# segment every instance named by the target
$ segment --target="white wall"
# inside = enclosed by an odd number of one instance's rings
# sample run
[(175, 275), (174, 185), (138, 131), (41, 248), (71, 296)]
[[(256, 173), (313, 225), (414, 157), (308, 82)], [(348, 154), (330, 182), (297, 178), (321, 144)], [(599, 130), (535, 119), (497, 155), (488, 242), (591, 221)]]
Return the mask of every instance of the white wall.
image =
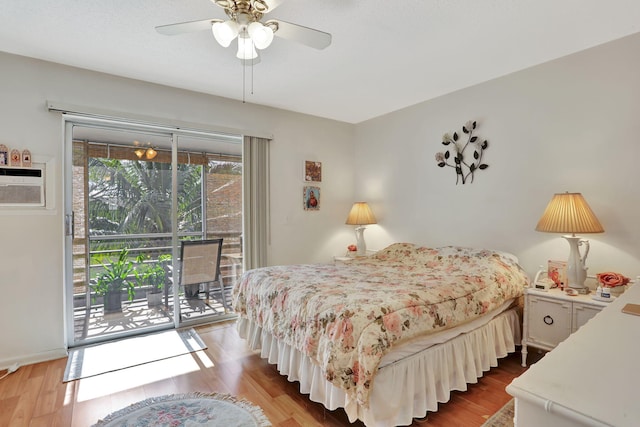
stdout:
[[(409, 241), (430, 246), (450, 245), (483, 246), (514, 252), (531, 275), (549, 259), (567, 259), (569, 244), (558, 235), (533, 231), (553, 193), (568, 191), (582, 193), (605, 228), (605, 233), (582, 236), (592, 242), (587, 264), (590, 274), (613, 270), (634, 277), (640, 273), (640, 199), (638, 195), (640, 148), (640, 34), (491, 81), (360, 124), (357, 128), (356, 194), (371, 203), (380, 223), (367, 229), (368, 248), (381, 248), (394, 241)], [(436, 167), (435, 152), (443, 151), (442, 134), (458, 131), (467, 120), (477, 120), (477, 135), (490, 141), (484, 158), (490, 168), (476, 173), (474, 184), (456, 185), (454, 169)]]
[[(271, 186), (272, 236), (269, 257), (272, 264), (328, 261), (337, 249), (348, 245), (351, 234), (344, 221), (353, 200), (353, 173), (352, 169), (354, 126), (347, 124), (160, 86), (0, 53), (1, 74), (0, 85), (0, 115), (2, 122), (0, 142), (12, 148), (30, 149), (34, 158), (50, 159), (55, 179), (53, 199), (56, 208), (45, 212), (0, 210), (0, 354), (0, 370), (14, 362), (26, 363), (64, 355), (63, 272), (62, 126), (60, 114), (48, 112), (45, 105), (47, 100), (102, 109), (237, 129), (251, 129), (275, 136), (271, 148), (272, 169)], [(302, 206), (302, 164), (305, 159), (323, 161), (323, 178), (320, 211), (304, 212)]]
[[(568, 244), (557, 235), (535, 232), (534, 227), (553, 193), (565, 191), (582, 192), (607, 231), (590, 237), (589, 273), (613, 269), (631, 276), (639, 274), (640, 201), (637, 196), (640, 120), (640, 34), (461, 91), (354, 126), (346, 124), (85, 71), (0, 53), (2, 68), (0, 111), (3, 131), (0, 143), (31, 150), (35, 156), (52, 157), (56, 176), (55, 210), (46, 214), (18, 215), (0, 211), (0, 343), (0, 369), (16, 361), (22, 363), (58, 356), (64, 349), (62, 251), (61, 119), (44, 108), (47, 100), (240, 129), (252, 129), (273, 134), (271, 193), (272, 225), (270, 264), (326, 261), (354, 240), (351, 227), (343, 224), (354, 198), (370, 201), (379, 223), (366, 229), (367, 244), (372, 250), (400, 240), (435, 246), (452, 244), (490, 247), (515, 252), (530, 275), (549, 258), (562, 259), (568, 255)], [(458, 130), (469, 118), (478, 122), (477, 134), (490, 142), (485, 158), (490, 168), (477, 172), (474, 184), (456, 185), (453, 170), (437, 168), (434, 157), (444, 133)], [(323, 161), (322, 208), (316, 213), (302, 210), (302, 162), (306, 159)]]

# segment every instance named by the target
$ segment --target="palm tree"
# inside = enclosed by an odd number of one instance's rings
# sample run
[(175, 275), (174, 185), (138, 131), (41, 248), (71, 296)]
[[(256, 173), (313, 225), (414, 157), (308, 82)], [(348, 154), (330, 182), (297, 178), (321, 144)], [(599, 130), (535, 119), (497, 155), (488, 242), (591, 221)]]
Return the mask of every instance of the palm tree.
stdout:
[[(91, 158), (89, 170), (89, 209), (90, 233), (94, 235), (107, 234), (146, 234), (171, 232), (171, 165), (167, 163), (96, 158)], [(180, 231), (200, 230), (202, 221), (201, 197), (202, 167), (197, 165), (188, 165), (180, 164), (178, 168), (178, 222)]]

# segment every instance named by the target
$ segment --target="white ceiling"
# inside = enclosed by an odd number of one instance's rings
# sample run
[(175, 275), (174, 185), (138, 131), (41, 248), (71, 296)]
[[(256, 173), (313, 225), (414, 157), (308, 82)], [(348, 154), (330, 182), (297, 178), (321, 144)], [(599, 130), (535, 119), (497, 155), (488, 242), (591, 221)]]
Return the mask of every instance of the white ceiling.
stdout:
[(243, 96), (242, 73), (246, 71), (245, 101), (353, 123), (358, 123), (460, 89), (640, 31), (640, 0), (287, 0), (266, 16), (332, 33), (332, 43), (326, 50), (316, 50), (278, 37), (269, 48), (261, 52), (261, 63), (253, 68), (253, 94), (251, 90), (251, 69), (243, 70), (232, 46), (226, 49), (218, 45), (209, 31), (173, 36), (159, 35), (154, 26), (210, 18), (226, 18), (224, 11), (209, 0), (1, 0), (0, 5), (0, 50), (92, 70), (240, 100)]

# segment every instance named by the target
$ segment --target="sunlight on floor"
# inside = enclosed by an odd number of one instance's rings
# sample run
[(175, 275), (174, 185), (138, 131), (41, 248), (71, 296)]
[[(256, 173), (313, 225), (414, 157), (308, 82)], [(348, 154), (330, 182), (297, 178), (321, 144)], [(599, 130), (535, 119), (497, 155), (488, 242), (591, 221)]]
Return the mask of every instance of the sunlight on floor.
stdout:
[(92, 346), (76, 348), (70, 351), (65, 379), (74, 379), (91, 376), (171, 357), (186, 353), (206, 347), (197, 334), (192, 328), (183, 330), (170, 330), (113, 341)]
[[(204, 351), (199, 351), (197, 355), (198, 359), (194, 358), (193, 354), (189, 354), (170, 358), (138, 366), (83, 379), (77, 381), (77, 402), (87, 401), (148, 384), (149, 378), (153, 378), (153, 382), (158, 382), (163, 380), (197, 371), (213, 365), (213, 361), (210, 360)], [(203, 367), (197, 362), (202, 360)]]
[(74, 401), (74, 393), (76, 384), (73, 382), (68, 382), (65, 388), (65, 393), (64, 397), (63, 406), (72, 405)]
[(197, 351), (190, 354), (197, 356), (200, 360), (204, 368), (210, 368), (214, 366), (213, 362), (204, 351)]

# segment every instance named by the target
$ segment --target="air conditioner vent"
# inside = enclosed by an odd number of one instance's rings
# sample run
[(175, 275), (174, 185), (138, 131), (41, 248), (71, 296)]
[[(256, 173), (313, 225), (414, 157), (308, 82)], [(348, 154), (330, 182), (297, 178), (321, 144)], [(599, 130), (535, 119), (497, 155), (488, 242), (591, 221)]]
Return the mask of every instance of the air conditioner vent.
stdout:
[(34, 207), (41, 206), (45, 206), (45, 178), (44, 164), (40, 167), (25, 168), (9, 167), (0, 167), (0, 207), (5, 206), (29, 206)]

